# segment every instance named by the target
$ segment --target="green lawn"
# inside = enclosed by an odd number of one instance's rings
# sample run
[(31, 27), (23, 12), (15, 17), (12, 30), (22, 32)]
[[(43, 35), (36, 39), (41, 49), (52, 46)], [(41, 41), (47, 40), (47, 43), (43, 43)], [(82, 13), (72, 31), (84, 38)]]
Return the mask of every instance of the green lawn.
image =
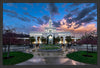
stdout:
[[(31, 54), (20, 52), (10, 52), (10, 56), (14, 56), (14, 57), (7, 59), (3, 59), (3, 65), (13, 65), (27, 60), (33, 57), (33, 55)], [(3, 58), (7, 56), (7, 53), (3, 53)]]
[(39, 49), (51, 50), (61, 49), (59, 48), (61, 47), (53, 46), (45, 46), (47, 47), (42, 47)]
[(94, 56), (92, 57), (86, 57), (82, 55), (86, 55), (88, 53), (85, 51), (77, 51), (79, 52), (74, 52), (66, 55), (68, 58), (81, 62), (89, 64), (97, 64), (97, 52), (91, 53), (88, 54)]
[(60, 49), (60, 45), (58, 44), (45, 44), (41, 45), (40, 49), (49, 50), (53, 50)]
[(43, 46), (60, 46), (60, 44), (42, 44), (44, 45), (40, 45)]
[(44, 44), (40, 46), (43, 46), (39, 48), (41, 49), (48, 50), (53, 50), (60, 49), (60, 45), (58, 44)]

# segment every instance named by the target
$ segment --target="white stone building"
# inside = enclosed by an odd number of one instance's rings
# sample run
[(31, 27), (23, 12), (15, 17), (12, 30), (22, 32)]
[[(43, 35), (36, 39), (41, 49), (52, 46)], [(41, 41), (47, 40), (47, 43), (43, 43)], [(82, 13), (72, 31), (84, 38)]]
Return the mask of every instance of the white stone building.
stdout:
[[(71, 36), (71, 33), (69, 32), (57, 32), (55, 27), (53, 27), (51, 17), (49, 20), (49, 27), (45, 27), (45, 31), (43, 32), (38, 32), (36, 31), (30, 32), (30, 36), (32, 37), (36, 37), (35, 38), (36, 41), (33, 43), (37, 43), (41, 44), (42, 43), (41, 38), (42, 36), (46, 38), (47, 40), (48, 38), (48, 44), (53, 44), (53, 39), (54, 41), (53, 37), (56, 37), (54, 38), (59, 37), (60, 39), (59, 43), (67, 44), (66, 43), (68, 42), (65, 40), (66, 36)], [(73, 39), (77, 40), (74, 38), (73, 38)]]

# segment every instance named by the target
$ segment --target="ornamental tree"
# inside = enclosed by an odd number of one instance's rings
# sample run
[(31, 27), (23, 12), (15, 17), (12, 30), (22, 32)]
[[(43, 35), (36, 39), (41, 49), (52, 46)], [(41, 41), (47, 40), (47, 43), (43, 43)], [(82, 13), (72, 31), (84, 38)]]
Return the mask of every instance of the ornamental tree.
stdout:
[(93, 44), (97, 44), (97, 37), (96, 37), (91, 33), (85, 33), (85, 35), (81, 38), (82, 39), (77, 42), (79, 44), (86, 44), (87, 46), (87, 57), (88, 55), (88, 44), (91, 44), (92, 46), (92, 53), (93, 51)]
[(41, 39), (43, 43), (46, 43), (46, 38), (42, 36)]
[(55, 40), (56, 43), (60, 41), (60, 38), (58, 37), (56, 37)]
[(31, 45), (33, 41), (34, 42), (35, 42), (35, 38), (33, 37), (28, 38), (30, 39)]
[(65, 39), (68, 43), (68, 45), (70, 41), (71, 42), (72, 41), (71, 36), (66, 36), (66, 39)]
[(5, 30), (4, 29), (5, 33), (3, 33), (3, 43), (4, 45), (8, 45), (8, 50), (7, 57), (9, 58), (10, 57), (9, 52), (10, 54), (10, 45), (16, 44), (15, 43), (16, 39), (16, 35), (17, 34), (13, 33), (13, 29), (7, 29), (9, 30)]

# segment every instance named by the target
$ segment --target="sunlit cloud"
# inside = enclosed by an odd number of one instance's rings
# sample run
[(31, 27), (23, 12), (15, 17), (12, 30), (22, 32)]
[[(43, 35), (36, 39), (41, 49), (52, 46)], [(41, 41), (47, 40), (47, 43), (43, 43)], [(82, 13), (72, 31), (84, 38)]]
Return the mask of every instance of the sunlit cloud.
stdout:
[[(61, 3), (61, 5), (58, 3), (48, 3), (50, 4), (46, 3), (4, 3), (3, 6), (3, 21), (6, 21), (8, 22), (6, 23), (6, 22), (4, 22), (6, 28), (6, 26), (8, 26), (8, 24), (7, 23), (9, 23), (9, 27), (10, 26), (16, 23), (20, 25), (17, 25), (13, 25), (13, 27), (19, 27), (15, 30), (18, 31), (22, 32), (23, 31), (19, 29), (18, 28), (24, 29), (22, 30), (26, 32), (29, 33), (29, 29), (31, 31), (41, 31), (41, 32), (45, 30), (45, 27), (48, 27), (48, 22), (50, 18), (50, 14), (51, 14), (51, 18), (53, 22), (53, 26), (56, 27), (58, 33), (59, 32), (71, 32), (73, 34), (84, 34), (84, 32), (88, 32), (96, 30), (97, 32), (97, 7), (95, 3), (82, 3), (84, 4), (80, 3)], [(25, 25), (25, 28), (24, 26), (20, 26), (23, 25)], [(67, 9), (66, 7), (67, 5)], [(14, 18), (14, 22), (13, 20)], [(16, 8), (17, 7), (19, 8)], [(20, 22), (22, 23), (19, 23)]]
[[(68, 31), (72, 33), (81, 33), (81, 34), (85, 32), (90, 32), (98, 29), (94, 26), (97, 25), (93, 23), (91, 24), (84, 25), (84, 23), (82, 23), (82, 25), (77, 28), (74, 27), (76, 27), (80, 24), (76, 24), (75, 22), (69, 23), (71, 24), (67, 23), (68, 22), (64, 19), (63, 18), (60, 22), (60, 26), (56, 28), (58, 32), (68, 32)], [(40, 25), (39, 27), (35, 26), (32, 26), (38, 29), (38, 31), (44, 31), (46, 26), (47, 28), (49, 26), (48, 22), (47, 24)], [(68, 26), (71, 25), (70, 27)]]
[[(75, 34), (79, 33), (77, 34), (82, 34), (86, 32), (97, 31), (97, 28), (94, 26), (97, 25), (93, 23), (91, 24), (84, 25), (84, 23), (82, 23), (82, 25), (75, 29), (75, 27), (76, 27), (80, 24), (76, 24), (75, 22), (70, 23), (70, 24), (65, 21), (67, 20), (63, 19), (62, 19), (60, 23), (61, 24), (60, 27), (57, 27), (58, 30), (67, 32), (68, 31), (74, 34), (77, 33)], [(71, 25), (70, 27), (68, 26)]]
[(47, 24), (43, 24), (37, 27), (38, 26), (34, 26), (32, 27), (38, 29), (36, 30), (41, 32), (45, 30), (46, 29), (44, 28), (49, 26), (48, 22)]

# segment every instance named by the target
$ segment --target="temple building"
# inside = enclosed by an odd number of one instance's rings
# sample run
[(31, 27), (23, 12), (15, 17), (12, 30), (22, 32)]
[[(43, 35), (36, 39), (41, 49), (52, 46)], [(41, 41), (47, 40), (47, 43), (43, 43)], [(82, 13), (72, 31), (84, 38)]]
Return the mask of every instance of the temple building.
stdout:
[[(65, 44), (68, 42), (64, 39), (66, 39), (66, 36), (71, 36), (71, 33), (69, 32), (57, 32), (56, 27), (53, 27), (52, 23), (53, 25), (51, 18), (49, 20), (49, 27), (45, 27), (45, 31), (41, 32), (37, 32), (37, 31), (30, 32), (30, 37), (35, 37), (35, 40), (37, 40), (33, 43), (37, 43), (42, 44), (41, 37), (47, 38), (45, 39), (49, 41), (46, 42), (49, 44), (53, 44), (54, 38), (55, 38), (59, 37), (60, 39), (59, 44), (62, 44), (60, 43)], [(72, 38), (74, 39), (75, 42), (76, 40), (76, 38)]]

